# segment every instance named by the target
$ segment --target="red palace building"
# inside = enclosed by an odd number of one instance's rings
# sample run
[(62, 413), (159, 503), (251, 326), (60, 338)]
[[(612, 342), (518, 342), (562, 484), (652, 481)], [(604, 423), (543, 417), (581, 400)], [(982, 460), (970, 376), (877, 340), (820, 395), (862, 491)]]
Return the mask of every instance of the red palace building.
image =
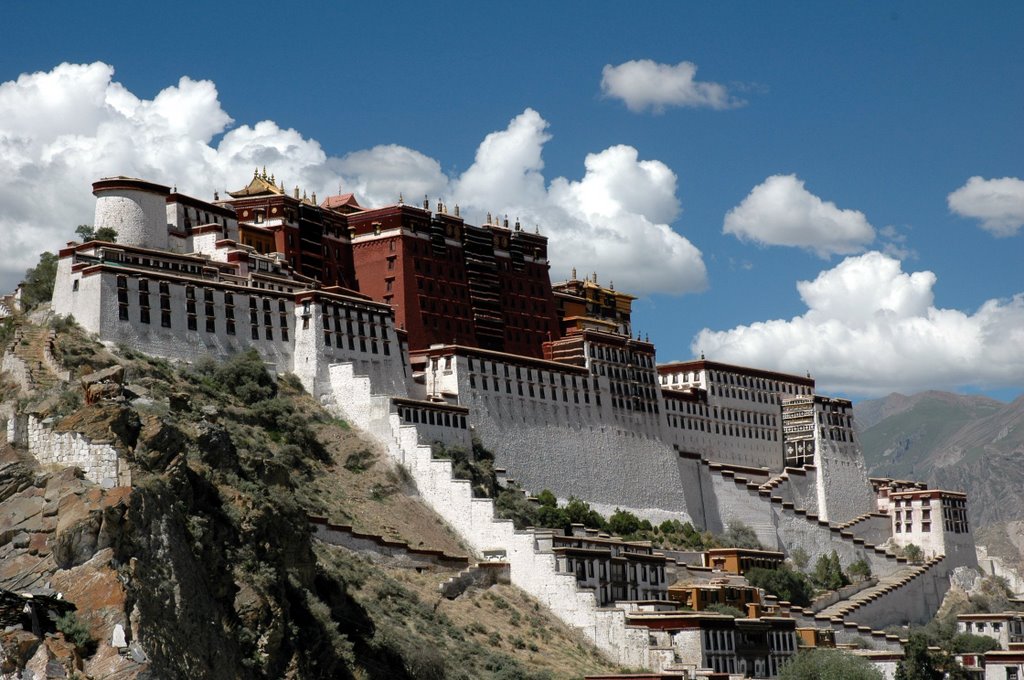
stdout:
[(400, 203), (380, 208), (364, 209), (351, 194), (329, 197), (317, 206), (315, 195), (300, 198), (297, 186), (291, 196), (267, 172), (256, 173), (247, 187), (231, 193), (226, 203), (235, 209), (239, 224), (239, 240), (261, 252), (279, 252), (295, 272), (316, 280), (325, 288), (338, 287), (356, 291), (394, 307), (396, 326), (407, 333), (410, 353), (438, 344), (455, 344), (535, 358), (545, 357), (545, 344), (559, 340), (563, 335), (559, 311), (549, 276), (546, 237), (494, 219), (479, 227), (465, 223), (456, 205), (453, 215), (440, 202), (432, 213), (426, 200), (421, 207)]

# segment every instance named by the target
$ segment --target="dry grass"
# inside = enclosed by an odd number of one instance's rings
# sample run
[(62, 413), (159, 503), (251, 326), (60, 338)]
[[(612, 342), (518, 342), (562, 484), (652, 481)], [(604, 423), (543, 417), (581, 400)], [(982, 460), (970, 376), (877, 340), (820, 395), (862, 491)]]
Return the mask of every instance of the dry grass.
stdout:
[(334, 421), (318, 425), (317, 436), (333, 459), (314, 479), (306, 493), (324, 505), (326, 514), (332, 522), (352, 525), (356, 530), (385, 536), (405, 542), (414, 547), (438, 550), (454, 555), (469, 555), (468, 551), (441, 518), (415, 496), (415, 488), (405, 475), (376, 444), (360, 433)]
[(411, 569), (391, 568), (374, 565), (342, 548), (322, 545), (317, 548), (321, 562), (330, 565), (331, 571), (344, 573), (352, 594), (378, 626), (377, 635), (399, 649), (429, 649), (434, 658), (432, 666), (443, 666), (441, 677), (466, 678), (580, 678), (588, 674), (622, 672), (620, 668), (601, 657), (581, 635), (556, 619), (549, 610), (514, 586), (500, 585), (485, 589), (471, 589), (455, 600), (447, 600), (440, 595), (437, 587), (455, 571), (441, 569), (419, 573)]

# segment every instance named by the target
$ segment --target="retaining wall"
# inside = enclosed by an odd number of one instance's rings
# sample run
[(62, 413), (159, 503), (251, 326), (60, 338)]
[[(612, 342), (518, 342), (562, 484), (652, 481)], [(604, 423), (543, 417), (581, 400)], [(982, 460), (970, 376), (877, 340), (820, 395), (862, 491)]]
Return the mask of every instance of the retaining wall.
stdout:
[(131, 486), (131, 473), (128, 465), (120, 456), (116, 448), (108, 442), (91, 440), (78, 432), (55, 432), (51, 419), (40, 420), (31, 414), (10, 417), (7, 426), (7, 442), (22, 446), (45, 468), (79, 467), (87, 479), (108, 488), (116, 486)]

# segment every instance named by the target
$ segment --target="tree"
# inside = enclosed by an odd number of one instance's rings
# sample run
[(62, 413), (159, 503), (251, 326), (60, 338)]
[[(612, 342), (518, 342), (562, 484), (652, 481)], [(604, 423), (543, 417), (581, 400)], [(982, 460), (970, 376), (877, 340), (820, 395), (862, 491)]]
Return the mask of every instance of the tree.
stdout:
[(539, 510), (538, 506), (533, 503), (517, 488), (504, 488), (499, 490), (495, 502), (495, 516), (504, 519), (511, 519), (517, 530), (522, 530), (530, 526), (539, 526), (538, 518)]
[(727, 531), (721, 536), (721, 543), (723, 547), (728, 547), (758, 549), (763, 548), (754, 530), (740, 521), (736, 520), (731, 520), (728, 524)]
[(641, 527), (641, 521), (637, 516), (627, 511), (617, 508), (608, 519), (608, 528), (611, 533), (620, 536), (628, 536), (637, 533)]
[(810, 604), (813, 588), (807, 577), (784, 565), (777, 569), (754, 568), (747, 572), (746, 576), (751, 585), (761, 588), (783, 601), (787, 601), (797, 606), (806, 606)]
[(901, 551), (903, 556), (906, 557), (911, 564), (921, 564), (924, 560), (923, 550), (918, 546), (912, 543), (903, 546)]
[(542, 507), (548, 507), (553, 508), (557, 507), (557, 499), (553, 493), (549, 489), (545, 489), (538, 494), (537, 499), (539, 503)]
[(904, 648), (904, 660), (899, 665), (903, 669), (905, 680), (942, 680), (944, 673), (935, 668), (934, 662), (929, 654), (928, 647), (929, 643), (927, 637), (919, 633), (911, 633)]
[(108, 227), (103, 227), (96, 229), (91, 225), (86, 225), (82, 224), (76, 228), (75, 232), (80, 238), (82, 242), (95, 241), (116, 242), (117, 231), (112, 228)]
[(587, 527), (603, 530), (607, 528), (604, 518), (598, 513), (591, 508), (590, 504), (575, 497), (570, 498), (564, 509), (566, 513), (569, 523), (582, 524)]
[(967, 633), (958, 633), (943, 647), (952, 654), (982, 654), (989, 651), (999, 649), (999, 642), (993, 638), (986, 636)]
[(861, 581), (871, 578), (872, 572), (869, 564), (863, 557), (849, 565), (847, 573), (852, 580)]
[(22, 286), (21, 301), (26, 309), (30, 309), (44, 302), (49, 302), (52, 298), (57, 267), (57, 256), (49, 252), (45, 252), (40, 255), (40, 259), (36, 267), (27, 270)]
[(798, 546), (790, 552), (790, 559), (797, 568), (802, 571), (806, 568), (809, 563), (809, 556), (803, 548)]
[(812, 577), (812, 581), (820, 588), (831, 591), (837, 590), (845, 585), (849, 585), (849, 580), (842, 570), (836, 551), (832, 551), (830, 554), (821, 556), (816, 563)]
[(780, 680), (882, 680), (883, 674), (866, 659), (834, 649), (814, 648), (800, 652), (782, 667), (778, 676)]

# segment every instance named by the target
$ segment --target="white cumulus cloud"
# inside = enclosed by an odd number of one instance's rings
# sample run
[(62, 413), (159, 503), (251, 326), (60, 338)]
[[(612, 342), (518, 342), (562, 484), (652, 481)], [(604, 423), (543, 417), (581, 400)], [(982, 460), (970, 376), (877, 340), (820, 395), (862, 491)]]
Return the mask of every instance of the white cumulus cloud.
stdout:
[(526, 229), (537, 223), (549, 237), (549, 254), (554, 264), (553, 279), (561, 279), (573, 265), (583, 272), (596, 271), (601, 281), (638, 294), (656, 291), (678, 293), (702, 290), (707, 286), (706, 270), (700, 250), (668, 226), (679, 214), (675, 174), (661, 161), (640, 161), (636, 148), (619, 145), (586, 156), (584, 178), (574, 181), (560, 176), (544, 186), (542, 147), (549, 140), (548, 123), (530, 108), (512, 120), (505, 130), (489, 134), (480, 146), (474, 164), (451, 184), (456, 200), (473, 215), (488, 212), (520, 220)]
[(844, 255), (860, 252), (875, 239), (875, 231), (862, 212), (850, 209), (840, 209), (833, 202), (825, 201), (806, 190), (804, 182), (795, 175), (773, 175), (755, 187), (743, 201), (727, 213), (724, 220), (723, 232), (764, 245), (775, 245), (801, 247), (812, 251), (824, 259), (835, 253)]
[(316, 140), (267, 120), (238, 126), (221, 106), (215, 83), (183, 77), (150, 100), (139, 98), (114, 79), (114, 68), (99, 62), (87, 65), (62, 64), (47, 72), (31, 73), (0, 85), (0, 203), (0, 230), (8, 247), (0, 267), (0, 290), (10, 290), (43, 250), (56, 250), (74, 235), (76, 225), (93, 221), (92, 182), (103, 176), (128, 175), (176, 186), (181, 191), (201, 198), (246, 185), (254, 168), (266, 168), (290, 190), (297, 185), (322, 197), (340, 190), (354, 192), (364, 206), (393, 204), (401, 194), (416, 205), (424, 194), (461, 202), (471, 218), (479, 220), (487, 210), (519, 217), (528, 229), (537, 224), (550, 238), (554, 279), (566, 275), (572, 266), (600, 272), (602, 280), (614, 279), (618, 287), (639, 292), (690, 292), (706, 287), (706, 273), (700, 251), (668, 226), (679, 213), (675, 174), (660, 161), (639, 160), (635, 148), (617, 146), (586, 156), (583, 179), (544, 178), (542, 152), (549, 137), (547, 122), (532, 108), (513, 118), (506, 129), (486, 135), (470, 168), (459, 177), (447, 177), (440, 162), (408, 147), (384, 144), (333, 157)]
[(696, 81), (697, 66), (691, 62), (683, 61), (675, 65), (658, 63), (648, 59), (627, 61), (616, 66), (605, 65), (602, 71), (601, 89), (604, 95), (622, 100), (631, 111), (640, 112), (649, 109), (658, 113), (671, 106), (695, 108), (702, 107), (717, 109), (725, 109), (743, 106), (746, 102), (731, 95), (725, 86), (714, 82)]
[(899, 261), (876, 251), (848, 258), (811, 281), (801, 281), (796, 286), (808, 310), (798, 317), (758, 322), (723, 331), (702, 330), (694, 339), (690, 350), (703, 353), (711, 360), (766, 367), (798, 375), (810, 370), (821, 391), (871, 396), (933, 388), (954, 389), (967, 386), (994, 388), (1024, 384), (1024, 292), (1006, 300), (989, 300), (973, 313), (935, 307), (933, 289), (937, 278), (931, 271), (904, 273)]
[(947, 200), (950, 210), (962, 216), (982, 220), (981, 227), (998, 237), (1014, 236), (1024, 224), (1024, 180), (1013, 177), (987, 180), (977, 175), (969, 179), (966, 184), (948, 195)]

